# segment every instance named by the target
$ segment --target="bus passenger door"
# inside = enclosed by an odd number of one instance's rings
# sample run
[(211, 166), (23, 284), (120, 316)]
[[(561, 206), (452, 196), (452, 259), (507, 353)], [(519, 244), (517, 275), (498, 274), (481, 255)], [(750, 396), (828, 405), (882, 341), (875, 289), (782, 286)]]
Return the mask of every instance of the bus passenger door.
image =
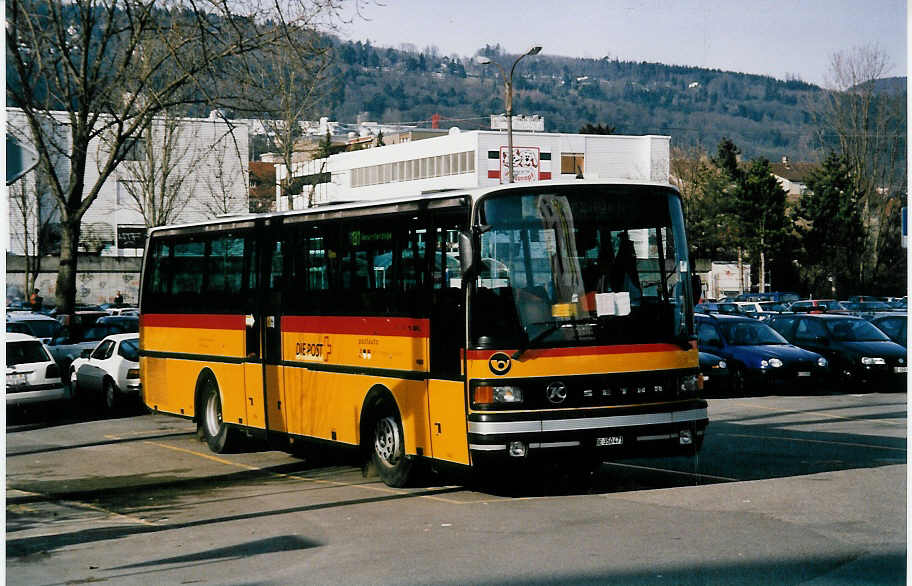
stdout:
[(469, 464), (465, 394), (465, 377), (463, 373), (463, 359), (465, 344), (465, 305), (456, 244), (458, 240), (458, 224), (456, 218), (436, 229), (433, 261), (430, 265), (433, 297), (430, 312), (430, 371), (428, 383), (429, 418), (433, 458), (465, 464)]
[(260, 242), (264, 242), (264, 286), (262, 292), (261, 316), (263, 348), (263, 395), (265, 403), (268, 427), (270, 431), (286, 431), (284, 395), (284, 379), (282, 361), (282, 336), (281, 321), (283, 310), (283, 296), (286, 285), (285, 270), (287, 252), (282, 237), (282, 218), (270, 218), (264, 225), (264, 234)]

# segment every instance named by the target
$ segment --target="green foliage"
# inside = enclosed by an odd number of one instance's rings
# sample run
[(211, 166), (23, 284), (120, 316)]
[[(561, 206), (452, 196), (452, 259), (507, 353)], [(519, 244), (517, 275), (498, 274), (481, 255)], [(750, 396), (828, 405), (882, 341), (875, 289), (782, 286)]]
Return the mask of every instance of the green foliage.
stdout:
[(812, 174), (808, 181), (809, 192), (803, 196), (798, 208), (800, 231), (802, 235), (804, 250), (802, 266), (811, 291), (823, 295), (831, 294), (831, 286), (841, 298), (859, 291), (860, 281), (858, 271), (859, 257), (862, 253), (865, 234), (859, 203), (861, 195), (852, 180), (847, 162), (843, 156), (830, 152), (821, 168)]

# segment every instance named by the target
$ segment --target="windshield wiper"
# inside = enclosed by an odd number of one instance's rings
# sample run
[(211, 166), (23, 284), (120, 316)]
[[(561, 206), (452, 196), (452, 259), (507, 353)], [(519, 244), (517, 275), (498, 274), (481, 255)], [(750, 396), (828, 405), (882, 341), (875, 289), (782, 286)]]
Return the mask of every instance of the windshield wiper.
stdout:
[(584, 319), (574, 320), (551, 322), (537, 322), (529, 325), (542, 325), (548, 323), (552, 324), (544, 330), (540, 332), (530, 339), (527, 338), (526, 342), (519, 347), (510, 357), (514, 360), (518, 360), (525, 351), (542, 340), (566, 325), (576, 326), (577, 325), (598, 325), (596, 321)]

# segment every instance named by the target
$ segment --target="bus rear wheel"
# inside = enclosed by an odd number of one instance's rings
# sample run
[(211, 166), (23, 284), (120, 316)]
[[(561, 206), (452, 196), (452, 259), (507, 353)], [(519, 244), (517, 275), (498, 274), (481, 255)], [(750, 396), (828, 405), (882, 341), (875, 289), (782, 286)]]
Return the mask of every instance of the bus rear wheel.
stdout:
[(387, 415), (377, 419), (374, 425), (372, 453), (372, 461), (382, 480), (386, 485), (397, 488), (407, 486), (411, 474), (413, 461), (405, 456), (402, 426), (398, 417), (394, 415)]
[(202, 413), (199, 426), (202, 437), (207, 443), (211, 451), (218, 453), (228, 452), (235, 447), (237, 440), (237, 431), (223, 421), (220, 396), (217, 384), (211, 379), (206, 382), (202, 399)]

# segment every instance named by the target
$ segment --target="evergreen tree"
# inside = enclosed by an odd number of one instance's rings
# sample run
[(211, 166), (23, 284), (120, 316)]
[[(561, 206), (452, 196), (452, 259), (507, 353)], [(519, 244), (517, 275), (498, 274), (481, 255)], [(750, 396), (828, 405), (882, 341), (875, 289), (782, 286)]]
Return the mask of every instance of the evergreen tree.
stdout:
[(742, 242), (751, 255), (754, 269), (758, 271), (758, 283), (761, 291), (765, 290), (768, 259), (777, 258), (770, 253), (777, 252), (788, 234), (788, 219), (786, 215), (786, 193), (772, 174), (769, 163), (766, 159), (761, 158), (752, 161), (746, 172), (742, 172), (736, 203), (736, 208)]
[(859, 203), (861, 196), (852, 178), (847, 161), (843, 156), (830, 152), (820, 169), (812, 173), (807, 182), (809, 192), (804, 195), (799, 205), (800, 228), (803, 238), (804, 254), (802, 266), (812, 292), (820, 297), (838, 294), (841, 298), (856, 292), (861, 279), (858, 270), (865, 234)]

